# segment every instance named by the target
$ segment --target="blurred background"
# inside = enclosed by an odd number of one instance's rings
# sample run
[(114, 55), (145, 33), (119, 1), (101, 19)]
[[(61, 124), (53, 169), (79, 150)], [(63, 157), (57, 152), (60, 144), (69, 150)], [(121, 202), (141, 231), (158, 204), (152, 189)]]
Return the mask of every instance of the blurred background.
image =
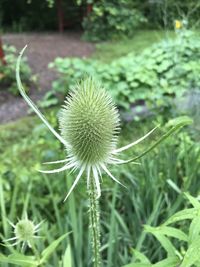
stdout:
[[(69, 231), (73, 231), (53, 254), (46, 266), (62, 266), (62, 257), (69, 247), (72, 266), (80, 267), (92, 266), (91, 260), (88, 230), (88, 204), (85, 179), (78, 186), (64, 205), (63, 200), (75, 176), (67, 173), (43, 175), (36, 171), (42, 168), (42, 162), (62, 159), (66, 156), (64, 149), (61, 145), (32, 112), (19, 94), (15, 79), (15, 71), (17, 56), (24, 46), (28, 45), (22, 60), (21, 71), (21, 78), (27, 93), (45, 115), (52, 125), (57, 129), (59, 109), (68, 93), (81, 78), (91, 75), (98, 79), (113, 98), (120, 112), (121, 122), (121, 132), (118, 145), (126, 144), (142, 136), (157, 125), (161, 125), (160, 129), (146, 141), (127, 153), (124, 158), (135, 156), (145, 150), (167, 130), (167, 122), (175, 117), (190, 116), (194, 122), (190, 127), (186, 127), (170, 138), (141, 160), (141, 166), (123, 164), (120, 168), (112, 167), (112, 171), (120, 181), (126, 185), (127, 189), (114, 184), (104, 175), (100, 204), (101, 210), (102, 251), (104, 266), (111, 267), (124, 266), (133, 260), (132, 247), (142, 251), (154, 262), (161, 260), (165, 253), (156, 240), (143, 231), (143, 224), (158, 225), (179, 209), (187, 206), (182, 192), (189, 192), (194, 196), (198, 196), (200, 183), (200, 119), (200, 2), (196, 0), (143, 0), (24, 0), (14, 1), (0, 0), (0, 212), (0, 241), (12, 235), (7, 219), (15, 223), (26, 211), (31, 219), (37, 222), (45, 220), (40, 233), (45, 237), (36, 244), (41, 251), (56, 238)], [(7, 254), (12, 250), (0, 244), (0, 252)], [(28, 249), (26, 254), (32, 254)]]

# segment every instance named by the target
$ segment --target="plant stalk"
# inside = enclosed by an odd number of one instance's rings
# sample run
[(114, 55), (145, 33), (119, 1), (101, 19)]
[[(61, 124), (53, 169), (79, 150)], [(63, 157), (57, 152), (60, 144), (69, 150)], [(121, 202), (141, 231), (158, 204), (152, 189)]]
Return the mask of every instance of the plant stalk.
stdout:
[(88, 191), (90, 203), (89, 209), (90, 219), (90, 227), (92, 243), (93, 255), (93, 266), (96, 267), (101, 267), (101, 263), (100, 246), (100, 220), (99, 205), (99, 201), (97, 198), (97, 194), (94, 183), (94, 179), (91, 179), (89, 189)]

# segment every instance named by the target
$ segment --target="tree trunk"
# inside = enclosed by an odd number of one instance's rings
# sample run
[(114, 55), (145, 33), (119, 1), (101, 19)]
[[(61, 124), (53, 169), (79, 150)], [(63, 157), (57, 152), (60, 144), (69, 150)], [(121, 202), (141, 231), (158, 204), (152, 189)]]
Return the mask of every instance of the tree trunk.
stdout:
[(0, 35), (0, 59), (3, 64), (7, 64), (6, 63), (4, 56), (3, 47), (1, 37)]
[(58, 23), (58, 28), (60, 33), (63, 33), (64, 29), (64, 19), (62, 5), (62, 0), (57, 0), (57, 7)]

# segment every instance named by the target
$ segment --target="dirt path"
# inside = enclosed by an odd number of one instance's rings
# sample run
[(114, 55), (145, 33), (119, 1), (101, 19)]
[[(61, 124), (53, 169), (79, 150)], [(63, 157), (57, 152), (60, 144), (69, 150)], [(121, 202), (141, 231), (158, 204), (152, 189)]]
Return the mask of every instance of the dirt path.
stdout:
[[(39, 91), (35, 88), (32, 89), (30, 93), (30, 97), (34, 100), (40, 99), (44, 93), (46, 91), (50, 88), (52, 80), (55, 78), (55, 73), (47, 67), (49, 62), (53, 61), (57, 56), (64, 57), (86, 57), (90, 55), (94, 50), (94, 45), (81, 40), (81, 34), (68, 32), (62, 35), (53, 33), (31, 34), (5, 34), (2, 39), (4, 44), (10, 44), (15, 46), (19, 51), (28, 43), (28, 47), (26, 51), (26, 55), (28, 58), (29, 64), (34, 74), (38, 74), (38, 79), (39, 87), (42, 89)], [(23, 116), (26, 115), (28, 108), (26, 103), (19, 97), (15, 97), (5, 92), (0, 92), (0, 123), (5, 123), (9, 121), (14, 120)]]

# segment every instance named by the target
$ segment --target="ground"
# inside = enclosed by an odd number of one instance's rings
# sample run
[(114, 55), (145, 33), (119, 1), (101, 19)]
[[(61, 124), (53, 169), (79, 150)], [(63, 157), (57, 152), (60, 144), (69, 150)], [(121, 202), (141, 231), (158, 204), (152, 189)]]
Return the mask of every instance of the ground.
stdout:
[[(145, 48), (156, 42), (157, 42), (164, 38), (166, 39), (174, 36), (174, 32), (170, 32), (150, 30), (140, 30), (131, 38), (119, 38), (121, 39), (98, 44), (97, 45), (81, 40), (81, 33), (67, 32), (63, 34), (50, 33), (12, 34), (7, 34), (3, 35), (3, 43), (14, 45), (20, 51), (28, 43), (28, 47), (25, 54), (28, 56), (29, 63), (33, 71), (33, 73), (38, 74), (38, 86), (30, 89), (30, 96), (34, 101), (42, 98), (42, 94), (50, 88), (52, 80), (56, 77), (55, 73), (47, 67), (48, 63), (52, 61), (57, 57), (84, 57), (91, 56), (96, 59), (108, 63), (131, 52), (138, 54)], [(17, 98), (6, 92), (0, 91), (0, 124), (8, 122), (24, 116), (27, 112), (28, 108), (27, 104), (19, 97)]]
[[(94, 50), (94, 44), (89, 43), (81, 40), (81, 33), (74, 33), (68, 32), (64, 34), (49, 33), (21, 34), (7, 34), (3, 35), (2, 39), (4, 44), (8, 44), (13, 45), (20, 51), (27, 43), (28, 45), (26, 52), (30, 66), (34, 74), (38, 74), (38, 82), (40, 90), (34, 87), (30, 90), (30, 97), (34, 100), (40, 99), (46, 90), (50, 88), (52, 80), (55, 78), (55, 73), (47, 67), (49, 62), (52, 62), (55, 58), (59, 56), (64, 57), (86, 57), (90, 55)], [(5, 123), (9, 121), (14, 120), (23, 116), (27, 113), (28, 107), (27, 105), (20, 97), (16, 97), (6, 92), (0, 91), (0, 123)]]

